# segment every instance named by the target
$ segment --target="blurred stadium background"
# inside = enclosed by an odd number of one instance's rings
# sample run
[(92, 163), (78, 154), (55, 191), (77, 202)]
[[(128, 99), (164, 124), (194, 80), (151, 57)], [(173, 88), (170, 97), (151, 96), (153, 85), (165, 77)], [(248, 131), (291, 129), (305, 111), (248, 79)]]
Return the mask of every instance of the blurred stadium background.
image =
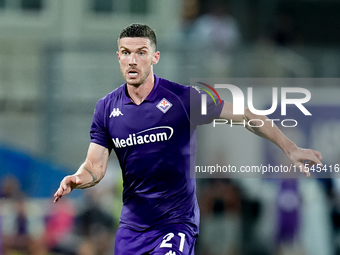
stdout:
[[(325, 164), (335, 164), (340, 162), (340, 108), (338, 98), (340, 94), (340, 32), (340, 2), (336, 0), (93, 0), (0, 0), (0, 242), (0, 254), (89, 254), (111, 254), (121, 206), (121, 178), (117, 161), (111, 157), (107, 175), (99, 185), (86, 191), (77, 191), (54, 206), (52, 196), (64, 175), (73, 173), (84, 160), (89, 140), (89, 131), (93, 110), (98, 99), (123, 83), (116, 57), (116, 40), (122, 28), (134, 22), (146, 23), (156, 30), (162, 59), (155, 69), (156, 75), (184, 84), (190, 84), (190, 78), (310, 78), (317, 83), (308, 86), (312, 94), (313, 120), (292, 131), (288, 129), (283, 131), (300, 146), (310, 146), (322, 152)], [(329, 255), (340, 254), (340, 182), (336, 179), (272, 179), (250, 178), (232, 179), (198, 179), (198, 196), (202, 212), (201, 235), (197, 244), (197, 255), (238, 255), (283, 254)], [(210, 127), (202, 127), (199, 133), (200, 159), (207, 158), (220, 164), (251, 165), (268, 162), (284, 162), (284, 157), (267, 143), (248, 133), (243, 128), (231, 129), (219, 127), (212, 133)], [(265, 93), (260, 92), (255, 100), (262, 105), (270, 104)]]

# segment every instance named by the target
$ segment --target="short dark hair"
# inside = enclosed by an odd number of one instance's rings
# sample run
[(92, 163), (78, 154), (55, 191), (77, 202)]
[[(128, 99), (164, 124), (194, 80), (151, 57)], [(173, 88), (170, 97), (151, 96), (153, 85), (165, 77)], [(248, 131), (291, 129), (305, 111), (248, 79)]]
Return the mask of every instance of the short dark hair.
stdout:
[(157, 46), (157, 40), (156, 35), (153, 29), (152, 29), (148, 26), (144, 24), (136, 23), (134, 23), (126, 27), (122, 30), (120, 34), (119, 39), (126, 37), (144, 37), (149, 39), (152, 45), (153, 44), (155, 46), (155, 50)]

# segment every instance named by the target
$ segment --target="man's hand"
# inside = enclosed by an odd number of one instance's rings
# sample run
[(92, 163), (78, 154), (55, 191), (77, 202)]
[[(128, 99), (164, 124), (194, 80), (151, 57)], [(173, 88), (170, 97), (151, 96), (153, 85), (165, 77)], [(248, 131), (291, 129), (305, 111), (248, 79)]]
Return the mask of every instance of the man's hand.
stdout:
[(320, 160), (322, 160), (322, 156), (320, 152), (313, 150), (309, 149), (305, 149), (297, 147), (292, 151), (290, 151), (288, 155), (287, 155), (293, 163), (297, 168), (302, 170), (304, 174), (308, 177), (310, 177), (310, 173), (308, 168), (312, 167), (313, 165), (318, 164), (322, 167), (322, 164)]
[(54, 195), (54, 203), (58, 202), (61, 197), (70, 193), (71, 191), (82, 183), (81, 179), (76, 175), (70, 175), (65, 177), (64, 177), (60, 184), (60, 186)]

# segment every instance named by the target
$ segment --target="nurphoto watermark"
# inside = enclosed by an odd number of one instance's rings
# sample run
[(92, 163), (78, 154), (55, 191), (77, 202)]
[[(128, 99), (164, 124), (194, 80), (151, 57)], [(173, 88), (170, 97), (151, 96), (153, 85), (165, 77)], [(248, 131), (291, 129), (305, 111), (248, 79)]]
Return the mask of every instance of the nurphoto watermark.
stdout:
[[(193, 175), (197, 178), (304, 178), (302, 166), (292, 165), (290, 161), (279, 148), (265, 139), (259, 139), (248, 134), (244, 127), (251, 131), (258, 130), (266, 130), (278, 127), (291, 140), (299, 147), (313, 149), (321, 152), (323, 157), (322, 161), (323, 165), (318, 165), (308, 168), (312, 178), (340, 178), (340, 168), (339, 164), (340, 146), (337, 139), (340, 126), (340, 104), (338, 98), (340, 91), (340, 79), (288, 78), (226, 78), (220, 79), (192, 78), (189, 83), (193, 87), (190, 97), (190, 118), (192, 123), (207, 124), (198, 128), (197, 163), (191, 167)], [(213, 113), (214, 109), (228, 102), (228, 107), (222, 116), (229, 116), (222, 118)]]

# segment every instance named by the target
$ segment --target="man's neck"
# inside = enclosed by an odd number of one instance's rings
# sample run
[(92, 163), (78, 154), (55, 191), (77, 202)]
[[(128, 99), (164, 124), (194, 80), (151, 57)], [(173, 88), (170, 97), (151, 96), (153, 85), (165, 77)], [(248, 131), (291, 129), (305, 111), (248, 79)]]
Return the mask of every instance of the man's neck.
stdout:
[(144, 82), (144, 83), (138, 86), (131, 85), (127, 84), (127, 87), (128, 93), (131, 99), (135, 104), (140, 105), (146, 98), (150, 93), (152, 90), (154, 86), (154, 77), (151, 71), (150, 74)]

